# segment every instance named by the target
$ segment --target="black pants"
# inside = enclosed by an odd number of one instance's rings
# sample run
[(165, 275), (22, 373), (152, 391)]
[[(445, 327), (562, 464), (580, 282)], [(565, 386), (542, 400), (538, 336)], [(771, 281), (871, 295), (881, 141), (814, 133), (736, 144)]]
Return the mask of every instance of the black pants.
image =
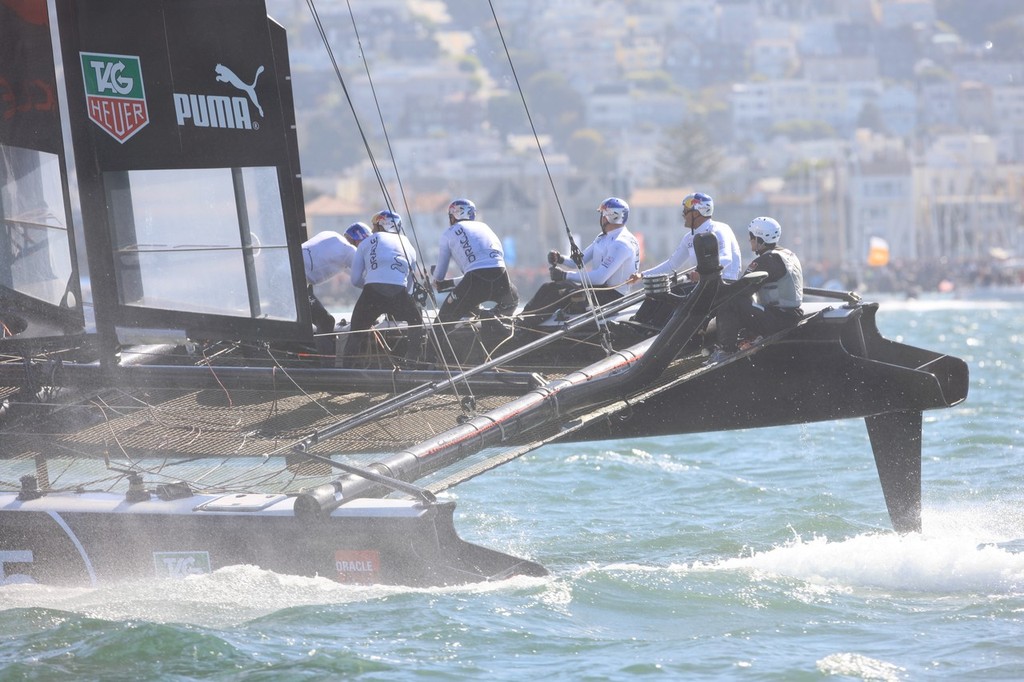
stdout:
[[(654, 327), (663, 328), (679, 304), (675, 301), (662, 299), (646, 298), (632, 319), (638, 322)], [(679, 296), (686, 296), (695, 288), (696, 283), (684, 282), (671, 288), (671, 292)]]
[(326, 334), (334, 331), (335, 321), (334, 317), (329, 313), (315, 295), (314, 290), (312, 285), (307, 285), (307, 296), (311, 311), (311, 318), (318, 334)]
[(444, 301), (438, 313), (438, 320), (443, 323), (458, 320), (466, 316), (477, 312), (479, 305), (487, 301), (492, 301), (496, 304), (493, 310), (495, 314), (507, 316), (514, 314), (519, 301), (518, 292), (508, 276), (506, 268), (482, 268), (465, 274), (460, 282)]
[(796, 324), (801, 319), (802, 311), (798, 308), (780, 308), (776, 306), (761, 306), (755, 303), (751, 297), (742, 295), (728, 301), (719, 309), (716, 321), (718, 344), (727, 351), (736, 350), (740, 332), (745, 329), (749, 336), (769, 336)]
[[(380, 315), (385, 314), (395, 319), (404, 321), (410, 326), (407, 332), (408, 344), (407, 352), (414, 353), (420, 348), (424, 334), (422, 316), (419, 308), (404, 286), (388, 284), (370, 283), (365, 286), (354, 308), (351, 327), (351, 332), (364, 332), (372, 327)], [(344, 366), (350, 367), (355, 359), (366, 353), (369, 337), (369, 333), (353, 333), (347, 342), (344, 356)]]
[[(560, 281), (544, 283), (525, 306), (522, 315), (527, 324), (533, 323), (537, 324), (559, 309), (566, 309), (571, 314), (578, 314), (586, 311), (586, 299), (581, 285), (573, 282)], [(594, 290), (595, 297), (599, 306), (622, 298), (622, 294), (612, 288)]]

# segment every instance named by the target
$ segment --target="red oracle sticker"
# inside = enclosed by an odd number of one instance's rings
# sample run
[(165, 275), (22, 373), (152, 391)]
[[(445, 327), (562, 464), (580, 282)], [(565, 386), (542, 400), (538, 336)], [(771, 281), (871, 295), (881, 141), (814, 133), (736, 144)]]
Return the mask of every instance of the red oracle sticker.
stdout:
[(380, 562), (378, 550), (336, 550), (335, 555), (335, 562), (338, 582), (354, 584), (370, 584), (378, 582)]

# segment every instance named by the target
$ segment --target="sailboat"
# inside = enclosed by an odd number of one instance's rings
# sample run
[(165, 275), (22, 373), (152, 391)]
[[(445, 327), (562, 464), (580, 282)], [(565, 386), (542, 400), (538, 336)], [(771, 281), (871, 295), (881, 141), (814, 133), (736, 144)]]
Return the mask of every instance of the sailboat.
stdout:
[[(699, 337), (726, 298), (749, 294), (763, 273), (723, 283), (715, 244), (697, 239), (699, 283), (683, 296), (668, 278), (653, 278), (634, 294), (594, 311), (559, 310), (525, 334), (500, 324), (464, 324), (462, 332), (475, 350), (446, 363), (443, 350), (412, 365), (388, 362), (388, 328), (375, 330), (382, 361), (362, 369), (340, 369), (313, 335), (300, 248), (306, 234), (286, 34), (258, 0), (0, 0), (0, 400), (0, 581), (87, 585), (198, 574), (237, 564), (352, 583), (445, 585), (547, 574), (537, 562), (467, 542), (454, 529), (454, 502), (438, 494), (548, 443), (654, 436), (853, 418), (866, 422), (888, 512), (896, 532), (920, 531), (922, 411), (958, 405), (968, 394), (968, 367), (958, 358), (884, 339), (874, 323), (877, 306), (849, 292), (813, 291), (826, 298), (794, 326), (717, 364), (707, 364)], [(634, 312), (647, 300), (668, 311), (657, 325), (637, 324)]]

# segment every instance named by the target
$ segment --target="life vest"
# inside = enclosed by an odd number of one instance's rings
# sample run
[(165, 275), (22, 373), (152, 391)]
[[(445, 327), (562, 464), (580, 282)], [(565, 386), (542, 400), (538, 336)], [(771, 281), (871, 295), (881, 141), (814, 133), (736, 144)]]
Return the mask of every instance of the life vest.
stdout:
[(757, 295), (758, 302), (765, 306), (775, 306), (781, 308), (799, 308), (802, 302), (803, 281), (801, 264), (797, 256), (790, 250), (780, 247), (776, 247), (771, 251), (778, 255), (782, 260), (786, 270), (786, 274), (778, 280), (765, 284), (758, 290)]

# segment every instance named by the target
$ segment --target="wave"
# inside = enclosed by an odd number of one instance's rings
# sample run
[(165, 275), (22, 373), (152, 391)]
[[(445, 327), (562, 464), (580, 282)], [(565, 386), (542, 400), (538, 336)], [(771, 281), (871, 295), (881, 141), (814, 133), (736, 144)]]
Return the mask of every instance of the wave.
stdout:
[(954, 298), (897, 299), (879, 298), (867, 296), (864, 300), (879, 302), (880, 311), (897, 311), (924, 312), (967, 310), (975, 311), (984, 310), (997, 310), (1017, 308), (1021, 308), (1021, 301), (968, 299)]
[(1019, 596), (1024, 594), (1024, 550), (1024, 525), (1014, 511), (1007, 515), (996, 509), (926, 511), (923, 522), (925, 533), (900, 535), (889, 532), (870, 532), (839, 540), (830, 540), (826, 537), (795, 538), (781, 546), (754, 552), (749, 556), (674, 566), (677, 571), (746, 571), (761, 575), (786, 577), (824, 586), (853, 589), (863, 588), (905, 592), (948, 594), (953, 593), (979, 593), (989, 595)]
[(232, 627), (290, 608), (371, 602), (405, 594), (483, 593), (500, 590), (530, 589), (548, 582), (547, 578), (517, 577), (504, 581), (447, 587), (416, 588), (404, 586), (369, 585), (348, 585), (323, 577), (305, 577), (280, 574), (249, 565), (223, 567), (209, 574), (194, 575), (183, 578), (124, 582), (93, 588), (76, 588), (31, 584), (0, 585), (0, 613), (12, 609), (47, 609), (70, 612), (107, 621), (143, 620), (147, 622), (199, 624), (208, 627)]

